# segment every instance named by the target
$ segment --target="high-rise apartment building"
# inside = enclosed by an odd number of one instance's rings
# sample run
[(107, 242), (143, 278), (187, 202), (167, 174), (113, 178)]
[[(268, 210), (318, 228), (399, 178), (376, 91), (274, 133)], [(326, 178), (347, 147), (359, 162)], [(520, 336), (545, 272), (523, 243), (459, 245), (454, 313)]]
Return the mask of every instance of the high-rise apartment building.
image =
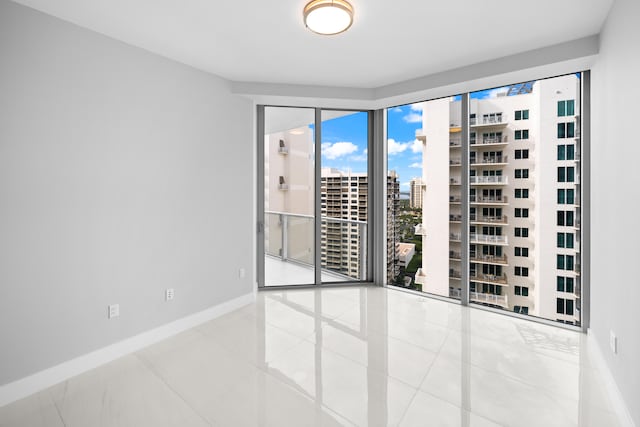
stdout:
[(424, 144), (423, 161), (424, 205), (422, 225), (418, 226), (423, 242), (423, 264), (415, 276), (423, 291), (458, 298), (461, 291), (461, 255), (465, 249), (469, 251), (470, 301), (568, 323), (580, 324), (580, 237), (579, 130), (580, 81), (574, 74), (513, 87), (495, 97), (470, 99), (469, 174), (469, 248), (461, 248), (462, 195), (461, 190), (462, 174), (461, 105), (455, 98), (424, 102), (423, 129), (417, 134)]
[[(322, 168), (321, 173), (321, 194), (322, 238), (321, 248), (322, 252), (322, 267), (345, 275), (355, 279), (365, 280), (366, 276), (366, 245), (368, 229), (368, 211), (369, 207), (368, 190), (368, 175), (364, 173), (353, 173), (331, 168)], [(399, 273), (398, 258), (396, 247), (398, 240), (398, 231), (394, 221), (390, 221), (387, 238), (388, 278), (392, 280)], [(388, 216), (394, 218), (398, 215), (399, 203), (399, 184), (397, 175), (392, 171), (387, 178), (387, 188)]]
[(409, 206), (412, 208), (417, 208), (422, 209), (423, 205), (423, 186), (422, 177), (412, 178), (410, 181), (410, 189)]

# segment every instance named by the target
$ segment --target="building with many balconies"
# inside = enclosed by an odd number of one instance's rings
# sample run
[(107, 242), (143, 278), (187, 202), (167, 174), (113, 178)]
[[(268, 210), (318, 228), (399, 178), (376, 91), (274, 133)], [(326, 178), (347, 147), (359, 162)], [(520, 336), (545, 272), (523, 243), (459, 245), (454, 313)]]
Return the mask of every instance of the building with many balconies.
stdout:
[[(469, 100), (469, 266), (470, 298), (473, 302), (568, 323), (580, 324), (579, 221), (580, 214), (579, 185), (580, 137), (576, 132), (579, 127), (580, 83), (576, 76), (570, 75), (509, 88), (495, 97)], [(424, 102), (423, 129), (416, 135), (423, 143), (423, 221), (418, 227), (423, 240), (423, 264), (416, 275), (416, 281), (425, 292), (459, 298), (461, 289), (462, 252), (467, 249), (461, 247), (462, 221), (462, 156), (461, 101), (455, 98)]]

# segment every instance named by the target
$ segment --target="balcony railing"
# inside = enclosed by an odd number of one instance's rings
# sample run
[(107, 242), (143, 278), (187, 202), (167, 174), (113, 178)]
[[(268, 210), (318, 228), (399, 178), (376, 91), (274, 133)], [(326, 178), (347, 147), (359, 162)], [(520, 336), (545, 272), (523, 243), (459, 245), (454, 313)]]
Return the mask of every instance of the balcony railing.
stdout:
[(508, 203), (508, 197), (503, 195), (495, 196), (491, 196), (472, 195), (470, 198), (470, 202), (473, 203), (497, 204), (504, 204)]
[(450, 159), (450, 165), (453, 166), (461, 166), (461, 159), (457, 159), (453, 158), (454, 159)]
[(469, 279), (471, 280), (484, 282), (503, 285), (507, 285), (507, 278), (505, 274), (500, 275), (490, 274), (485, 274), (477, 272), (471, 272)]
[(463, 216), (459, 215), (450, 214), (449, 217), (450, 222), (461, 222), (462, 218), (462, 217)]
[(504, 244), (504, 245), (508, 244), (507, 236), (497, 235), (489, 235), (474, 233), (470, 233), (470, 243), (479, 243), (500, 244)]
[(450, 203), (461, 203), (461, 197), (459, 196), (450, 196), (449, 199)]
[[(366, 280), (367, 267), (366, 263), (367, 222), (322, 216), (320, 221), (328, 227), (324, 234), (325, 243), (320, 244), (325, 259), (336, 263), (336, 266), (323, 266), (323, 270), (348, 276), (352, 279)], [(314, 264), (314, 252), (315, 218), (311, 215), (296, 214), (270, 211), (265, 211), (265, 251), (267, 255), (279, 258), (283, 261), (290, 261), (310, 267)], [(345, 232), (349, 235), (349, 240), (359, 240), (358, 255), (359, 270), (357, 274), (342, 272), (342, 263), (346, 261), (342, 252), (343, 246), (341, 241)], [(339, 250), (336, 246), (340, 246)]]
[(507, 136), (503, 136), (505, 137), (484, 137), (480, 139), (476, 138), (471, 138), (470, 140), (470, 144), (473, 145), (482, 145), (503, 144), (508, 143), (508, 139)]
[(505, 224), (509, 223), (506, 215), (500, 216), (486, 216), (474, 214), (470, 214), (470, 221), (472, 222), (483, 223), (489, 223), (496, 224), (498, 223)]
[(450, 140), (450, 147), (461, 147), (461, 141), (459, 140)]
[(503, 185), (508, 183), (508, 177), (500, 175), (501, 176), (470, 176), (470, 184), (498, 184)]
[(461, 259), (461, 253), (459, 252), (453, 251), (449, 251), (449, 257), (450, 259), (459, 260)]
[(508, 260), (506, 255), (501, 256), (491, 255), (475, 254), (470, 255), (470, 261), (484, 263), (507, 264)]
[(450, 238), (449, 236), (450, 241), (460, 241), (461, 239), (461, 234), (455, 233), (450, 233)]
[(491, 156), (493, 157), (474, 158), (476, 159), (472, 158), (470, 160), (470, 164), (473, 165), (497, 164), (500, 164), (507, 163), (508, 159), (508, 156)]
[(453, 269), (450, 269), (449, 272), (449, 278), (458, 279), (462, 278), (461, 277), (461, 272)]
[[(470, 300), (476, 302), (485, 303), (503, 306), (507, 306), (507, 295), (497, 295), (485, 293), (475, 292), (470, 292)], [(449, 295), (451, 297), (459, 299), (461, 298), (461, 290), (457, 288), (450, 288)]]

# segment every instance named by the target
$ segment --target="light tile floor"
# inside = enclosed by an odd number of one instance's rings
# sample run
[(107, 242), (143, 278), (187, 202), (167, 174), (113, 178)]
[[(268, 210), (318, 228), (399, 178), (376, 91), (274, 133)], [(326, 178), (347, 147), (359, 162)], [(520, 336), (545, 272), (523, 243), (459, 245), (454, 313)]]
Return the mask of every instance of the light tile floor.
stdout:
[(618, 426), (599, 374), (590, 362), (585, 335), (385, 288), (346, 287), (336, 288), (261, 292), (253, 304), (0, 409), (0, 426), (287, 426), (390, 425), (415, 426)]

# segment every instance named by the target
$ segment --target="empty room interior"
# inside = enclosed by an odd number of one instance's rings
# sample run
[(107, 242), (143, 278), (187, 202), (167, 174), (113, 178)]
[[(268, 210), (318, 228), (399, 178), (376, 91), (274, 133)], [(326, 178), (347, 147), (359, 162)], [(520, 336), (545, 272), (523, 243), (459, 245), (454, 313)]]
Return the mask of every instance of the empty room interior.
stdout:
[(640, 155), (633, 133), (635, 96), (640, 100), (640, 2), (634, 0), (395, 2), (379, 0), (167, 1), (0, 0), (0, 426), (640, 426), (640, 281), (633, 273), (640, 229), (632, 224), (640, 198), (632, 160)]

